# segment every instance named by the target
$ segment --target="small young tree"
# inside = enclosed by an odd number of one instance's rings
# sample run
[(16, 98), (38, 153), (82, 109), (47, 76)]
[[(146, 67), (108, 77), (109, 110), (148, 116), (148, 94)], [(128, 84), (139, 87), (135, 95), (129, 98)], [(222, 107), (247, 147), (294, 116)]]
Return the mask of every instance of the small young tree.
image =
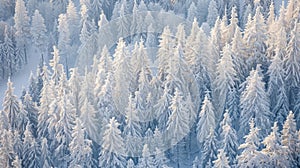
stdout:
[(266, 156), (266, 159), (265, 164), (269, 166), (278, 167), (285, 166), (289, 165), (286, 151), (287, 151), (281, 144), (280, 140), (281, 140), (279, 131), (278, 130), (277, 122), (274, 122), (274, 124), (272, 128), (272, 132), (263, 140), (263, 145), (264, 143), (265, 147), (266, 148), (262, 149), (262, 153)]
[(141, 157), (137, 166), (139, 168), (153, 168), (157, 167), (157, 165), (154, 157), (152, 156), (151, 155), (149, 151), (148, 145), (146, 143), (143, 148), (142, 157), (142, 159)]
[(229, 162), (227, 156), (226, 158), (226, 154), (223, 149), (222, 149), (218, 150), (218, 152), (217, 158), (214, 162), (213, 160), (214, 166), (216, 168), (230, 168)]
[(259, 129), (256, 127), (255, 126), (254, 119), (251, 119), (249, 124), (250, 126), (250, 130), (248, 134), (243, 138), (245, 138), (245, 142), (239, 146), (240, 147), (238, 148), (243, 150), (239, 156), (237, 156), (238, 166), (239, 167), (259, 167), (264, 158), (264, 155), (259, 151), (258, 150), (260, 144), (259, 135)]

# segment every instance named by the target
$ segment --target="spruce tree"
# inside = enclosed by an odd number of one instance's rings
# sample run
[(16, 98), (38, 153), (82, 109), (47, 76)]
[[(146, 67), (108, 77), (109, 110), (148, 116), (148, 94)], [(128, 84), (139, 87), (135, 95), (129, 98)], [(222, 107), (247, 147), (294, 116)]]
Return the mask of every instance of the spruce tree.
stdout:
[(214, 108), (210, 99), (208, 93), (207, 93), (202, 104), (202, 107), (199, 116), (199, 120), (197, 124), (197, 139), (200, 144), (204, 143), (206, 138), (211, 133), (211, 129), (215, 129), (215, 113)]
[(240, 127), (239, 132), (240, 130), (240, 136), (241, 136), (245, 135), (248, 131), (249, 129), (248, 125), (249, 121), (253, 118), (256, 124), (262, 131), (261, 130), (261, 135), (264, 136), (269, 132), (271, 124), (271, 122), (273, 119), (273, 115), (270, 111), (270, 104), (268, 96), (265, 90), (265, 85), (262, 79), (262, 77), (259, 71), (259, 69), (255, 70), (251, 70), (250, 75), (245, 82), (246, 86), (245, 90), (242, 93), (240, 103), (241, 110)]
[(118, 167), (122, 168), (125, 167), (126, 161), (124, 156), (123, 155), (125, 152), (124, 140), (121, 136), (121, 132), (118, 127), (120, 126), (120, 125), (114, 117), (109, 120), (109, 122), (106, 126), (106, 128), (103, 135), (102, 146), (103, 150), (101, 152), (99, 158), (99, 166), (102, 167)]

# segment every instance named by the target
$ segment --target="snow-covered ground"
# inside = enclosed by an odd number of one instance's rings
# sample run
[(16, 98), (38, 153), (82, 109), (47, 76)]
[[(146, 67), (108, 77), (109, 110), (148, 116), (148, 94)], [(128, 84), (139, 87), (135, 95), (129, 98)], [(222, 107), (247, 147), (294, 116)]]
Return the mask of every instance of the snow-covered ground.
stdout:
[[(30, 48), (28, 52), (28, 64), (26, 65), (13, 76), (12, 75), (11, 80), (15, 89), (14, 92), (18, 97), (20, 97), (23, 89), (22, 90), (23, 87), (27, 88), (29, 84), (29, 78), (32, 71), (35, 75), (36, 74), (36, 70), (40, 60), (39, 52), (35, 51), (35, 49), (34, 48)], [(1, 101), (0, 105), (0, 109), (2, 109), (2, 104), (6, 89), (7, 80), (0, 80), (0, 101)]]

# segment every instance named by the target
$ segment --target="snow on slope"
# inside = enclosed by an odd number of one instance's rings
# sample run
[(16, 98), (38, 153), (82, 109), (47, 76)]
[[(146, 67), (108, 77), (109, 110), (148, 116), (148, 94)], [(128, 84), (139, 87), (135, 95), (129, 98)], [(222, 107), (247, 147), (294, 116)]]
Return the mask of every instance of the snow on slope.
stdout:
[[(23, 87), (27, 88), (29, 84), (29, 78), (32, 71), (35, 75), (36, 74), (36, 70), (40, 60), (39, 52), (35, 51), (37, 50), (33, 48), (30, 48), (28, 51), (28, 64), (26, 65), (19, 71), (13, 76), (12, 75), (11, 80), (15, 89), (14, 92), (18, 97), (20, 97), (23, 89), (22, 90)], [(2, 80), (4, 79), (0, 80), (0, 109), (2, 109), (2, 105), (4, 96), (5, 95), (7, 80)]]

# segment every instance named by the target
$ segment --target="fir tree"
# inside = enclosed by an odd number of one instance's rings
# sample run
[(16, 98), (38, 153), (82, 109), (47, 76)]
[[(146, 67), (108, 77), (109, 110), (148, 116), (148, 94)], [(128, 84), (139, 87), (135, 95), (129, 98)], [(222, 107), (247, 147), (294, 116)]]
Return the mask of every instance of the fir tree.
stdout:
[(11, 141), (13, 137), (12, 132), (9, 130), (4, 129), (2, 130), (1, 131), (1, 135), (2, 133), (0, 140), (1, 144), (0, 151), (0, 163), (1, 167), (11, 167), (14, 157), (15, 153), (14, 152), (12, 141)]
[(92, 155), (91, 140), (86, 139), (85, 136), (85, 130), (81, 121), (77, 118), (75, 122), (75, 125), (72, 132), (72, 140), (69, 145), (71, 157), (70, 158), (70, 162), (69, 166), (72, 167), (80, 166), (85, 167), (92, 167), (93, 163), (92, 159)]
[(38, 110), (39, 110), (36, 105), (32, 101), (32, 99), (28, 93), (27, 93), (24, 98), (23, 106), (25, 111), (26, 111), (30, 126), (31, 126), (31, 130), (34, 137), (37, 137), (37, 133), (38, 117)]
[(27, 124), (26, 129), (24, 133), (23, 151), (22, 158), (22, 167), (40, 167), (40, 147), (35, 138), (33, 137), (30, 124)]
[(261, 12), (261, 7), (258, 7), (255, 14), (253, 18), (253, 20), (249, 17), (245, 30), (244, 37), (247, 47), (247, 51), (249, 54), (248, 58), (247, 63), (250, 69), (255, 68), (258, 64), (262, 64), (262, 69), (266, 72), (268, 65), (269, 60), (266, 56), (266, 49), (267, 49), (265, 41), (267, 40), (266, 31), (266, 26), (264, 22), (264, 19)]
[(141, 157), (137, 166), (139, 168), (152, 168), (157, 167), (154, 157), (150, 155), (150, 152), (147, 144), (145, 144), (143, 148), (142, 157), (142, 159)]
[(122, 154), (124, 154), (125, 150), (123, 138), (121, 136), (121, 132), (118, 127), (121, 125), (116, 121), (117, 120), (113, 117), (106, 126), (106, 129), (103, 136), (103, 140), (102, 147), (103, 149), (100, 154), (99, 159), (99, 166), (102, 167), (117, 167), (124, 168), (126, 163), (125, 158)]
[(140, 152), (142, 147), (141, 144), (139, 144), (137, 140), (141, 139), (141, 131), (142, 133), (141, 127), (138, 121), (139, 121), (139, 117), (137, 111), (135, 102), (133, 97), (131, 95), (129, 98), (128, 108), (127, 106), (126, 111), (126, 125), (125, 125), (123, 133), (125, 134), (126, 140), (125, 138), (126, 144), (126, 148), (125, 146), (128, 155), (131, 156), (136, 156), (136, 154)]
[(245, 138), (245, 142), (239, 146), (240, 147), (238, 148), (243, 150), (239, 156), (237, 156), (237, 160), (238, 162), (237, 166), (240, 167), (259, 167), (261, 164), (264, 158), (264, 155), (259, 151), (258, 150), (260, 144), (259, 135), (259, 128), (256, 127), (254, 121), (254, 119), (251, 119), (249, 123), (250, 127), (250, 130), (248, 134), (243, 138)]
[(284, 59), (285, 81), (286, 84), (289, 91), (288, 95), (289, 97), (291, 108), (292, 106), (293, 108), (296, 97), (295, 93), (296, 94), (298, 92), (297, 88), (299, 87), (300, 75), (298, 69), (300, 69), (299, 65), (300, 61), (296, 54), (300, 52), (300, 35), (299, 31), (298, 24), (295, 24), (294, 28), (291, 32), (289, 43), (287, 44), (286, 51), (286, 55)]
[(292, 167), (293, 167), (297, 165), (297, 159), (296, 161), (297, 155), (297, 136), (296, 123), (294, 115), (292, 111), (290, 111), (284, 123), (282, 131), (281, 142), (282, 146), (287, 149), (287, 155), (286, 153), (288, 165)]
[(213, 1), (210, 1), (209, 5), (208, 10), (207, 20), (206, 20), (210, 26), (210, 27), (214, 27), (216, 21), (218, 17), (218, 15), (217, 4), (215, 0), (211, 0)]
[(241, 136), (247, 133), (249, 128), (247, 123), (253, 118), (258, 127), (262, 129), (262, 131), (261, 135), (264, 136), (268, 133), (271, 125), (271, 121), (273, 117), (272, 113), (270, 111), (270, 104), (269, 99), (265, 90), (265, 85), (262, 79), (262, 77), (258, 69), (256, 70), (251, 70), (250, 75), (245, 82), (246, 86), (245, 90), (242, 92), (240, 105), (241, 109), (240, 128)]
[(267, 92), (268, 92), (270, 98), (271, 112), (276, 116), (276, 120), (281, 128), (282, 124), (283, 125), (285, 119), (288, 114), (289, 106), (289, 101), (287, 96), (285, 79), (284, 78), (285, 74), (284, 69), (284, 63), (282, 59), (283, 58), (281, 54), (283, 54), (277, 46), (276, 53), (276, 54), (272, 59), (268, 71), (269, 76), (270, 76), (268, 84), (268, 88)]
[(274, 124), (272, 128), (272, 132), (263, 140), (263, 144), (265, 145), (265, 148), (261, 150), (263, 154), (266, 155), (266, 160), (265, 162), (266, 166), (279, 167), (285, 166), (288, 165), (287, 160), (288, 160), (287, 157), (286, 149), (282, 146), (280, 140), (281, 140), (279, 131), (278, 130), (277, 122), (274, 122)]
[(33, 41), (36, 46), (40, 51), (42, 55), (46, 50), (47, 44), (48, 43), (45, 43), (47, 37), (46, 36), (47, 30), (45, 25), (43, 16), (40, 14), (38, 10), (35, 10), (33, 17), (32, 16), (31, 30), (30, 30)]
[(208, 168), (213, 166), (213, 162), (217, 157), (217, 142), (214, 129), (211, 126), (210, 128), (209, 135), (205, 138), (203, 146), (203, 149), (201, 157), (201, 167), (205, 167)]
[(215, 82), (215, 99), (214, 99), (217, 105), (218, 116), (223, 114), (224, 111), (226, 106), (227, 106), (227, 102), (230, 91), (236, 87), (236, 76), (237, 74), (234, 68), (234, 63), (232, 57), (232, 53), (231, 48), (229, 44), (226, 44), (222, 52), (222, 56), (217, 65), (217, 76)]
[(169, 132), (171, 137), (174, 142), (170, 142), (172, 143), (180, 141), (188, 132), (189, 130), (189, 118), (188, 112), (189, 114), (188, 108), (185, 107), (186, 104), (185, 103), (182, 94), (180, 90), (176, 89), (169, 108), (170, 108), (172, 112), (167, 123), (167, 129)]
[(48, 143), (47, 139), (45, 138), (44, 137), (41, 141), (41, 164), (39, 164), (43, 167), (48, 168), (52, 166), (53, 166), (52, 161), (52, 159), (51, 161), (52, 157), (49, 150)]
[(199, 120), (197, 124), (197, 139), (200, 144), (201, 144), (206, 141), (205, 140), (208, 135), (210, 135), (211, 131), (210, 129), (215, 129), (215, 114), (213, 106), (210, 100), (209, 101), (209, 97), (208, 93), (207, 93), (202, 104), (202, 107), (199, 116)]
[(114, 57), (113, 68), (115, 69), (114, 74), (114, 79), (116, 80), (115, 85), (116, 83), (115, 88), (113, 93), (116, 98), (118, 98), (116, 104), (120, 107), (124, 106), (124, 110), (125, 109), (128, 103), (128, 96), (130, 92), (130, 86), (132, 82), (132, 67), (130, 63), (129, 54), (128, 50), (125, 45), (125, 43), (121, 38), (118, 43), (118, 45), (115, 51)]
[(13, 92), (14, 92), (13, 84), (10, 80), (10, 78), (9, 77), (7, 84), (7, 90), (6, 90), (4, 99), (3, 104), (3, 110), (6, 114), (8, 118), (8, 121), (10, 130), (14, 131), (15, 130), (18, 128), (18, 117), (21, 109), (20, 108), (20, 104)]
[(230, 168), (228, 158), (227, 159), (226, 154), (223, 149), (220, 149), (217, 156), (217, 160), (213, 161), (214, 165), (215, 168)]
[(70, 33), (70, 45), (74, 45), (74, 43), (78, 43), (80, 30), (80, 19), (77, 12), (76, 7), (72, 0), (69, 0), (68, 5), (66, 11), (66, 16), (68, 25), (68, 29)]
[(23, 60), (17, 60), (15, 51), (16, 51), (13, 41), (13, 38), (9, 31), (7, 26), (5, 26), (4, 33), (4, 38), (3, 43), (0, 43), (0, 54), (1, 64), (0, 62), (1, 67), (0, 70), (2, 78), (4, 79), (13, 75), (14, 73), (20, 66), (19, 62)]
[(229, 114), (227, 110), (224, 114), (224, 117), (221, 123), (221, 131), (220, 135), (221, 139), (221, 144), (220, 148), (225, 152), (228, 157), (227, 158), (229, 165), (233, 165), (236, 163), (235, 159), (237, 154), (238, 148), (238, 141), (236, 133), (236, 131), (232, 128), (231, 123), (231, 119)]
[(22, 0), (17, 0), (16, 2), (14, 20), (14, 27), (16, 30), (15, 36), (17, 44), (17, 48), (22, 51), (24, 55), (23, 56), (24, 63), (27, 63), (27, 54), (26, 50), (28, 42), (30, 38), (30, 20), (25, 4), (26, 3)]

